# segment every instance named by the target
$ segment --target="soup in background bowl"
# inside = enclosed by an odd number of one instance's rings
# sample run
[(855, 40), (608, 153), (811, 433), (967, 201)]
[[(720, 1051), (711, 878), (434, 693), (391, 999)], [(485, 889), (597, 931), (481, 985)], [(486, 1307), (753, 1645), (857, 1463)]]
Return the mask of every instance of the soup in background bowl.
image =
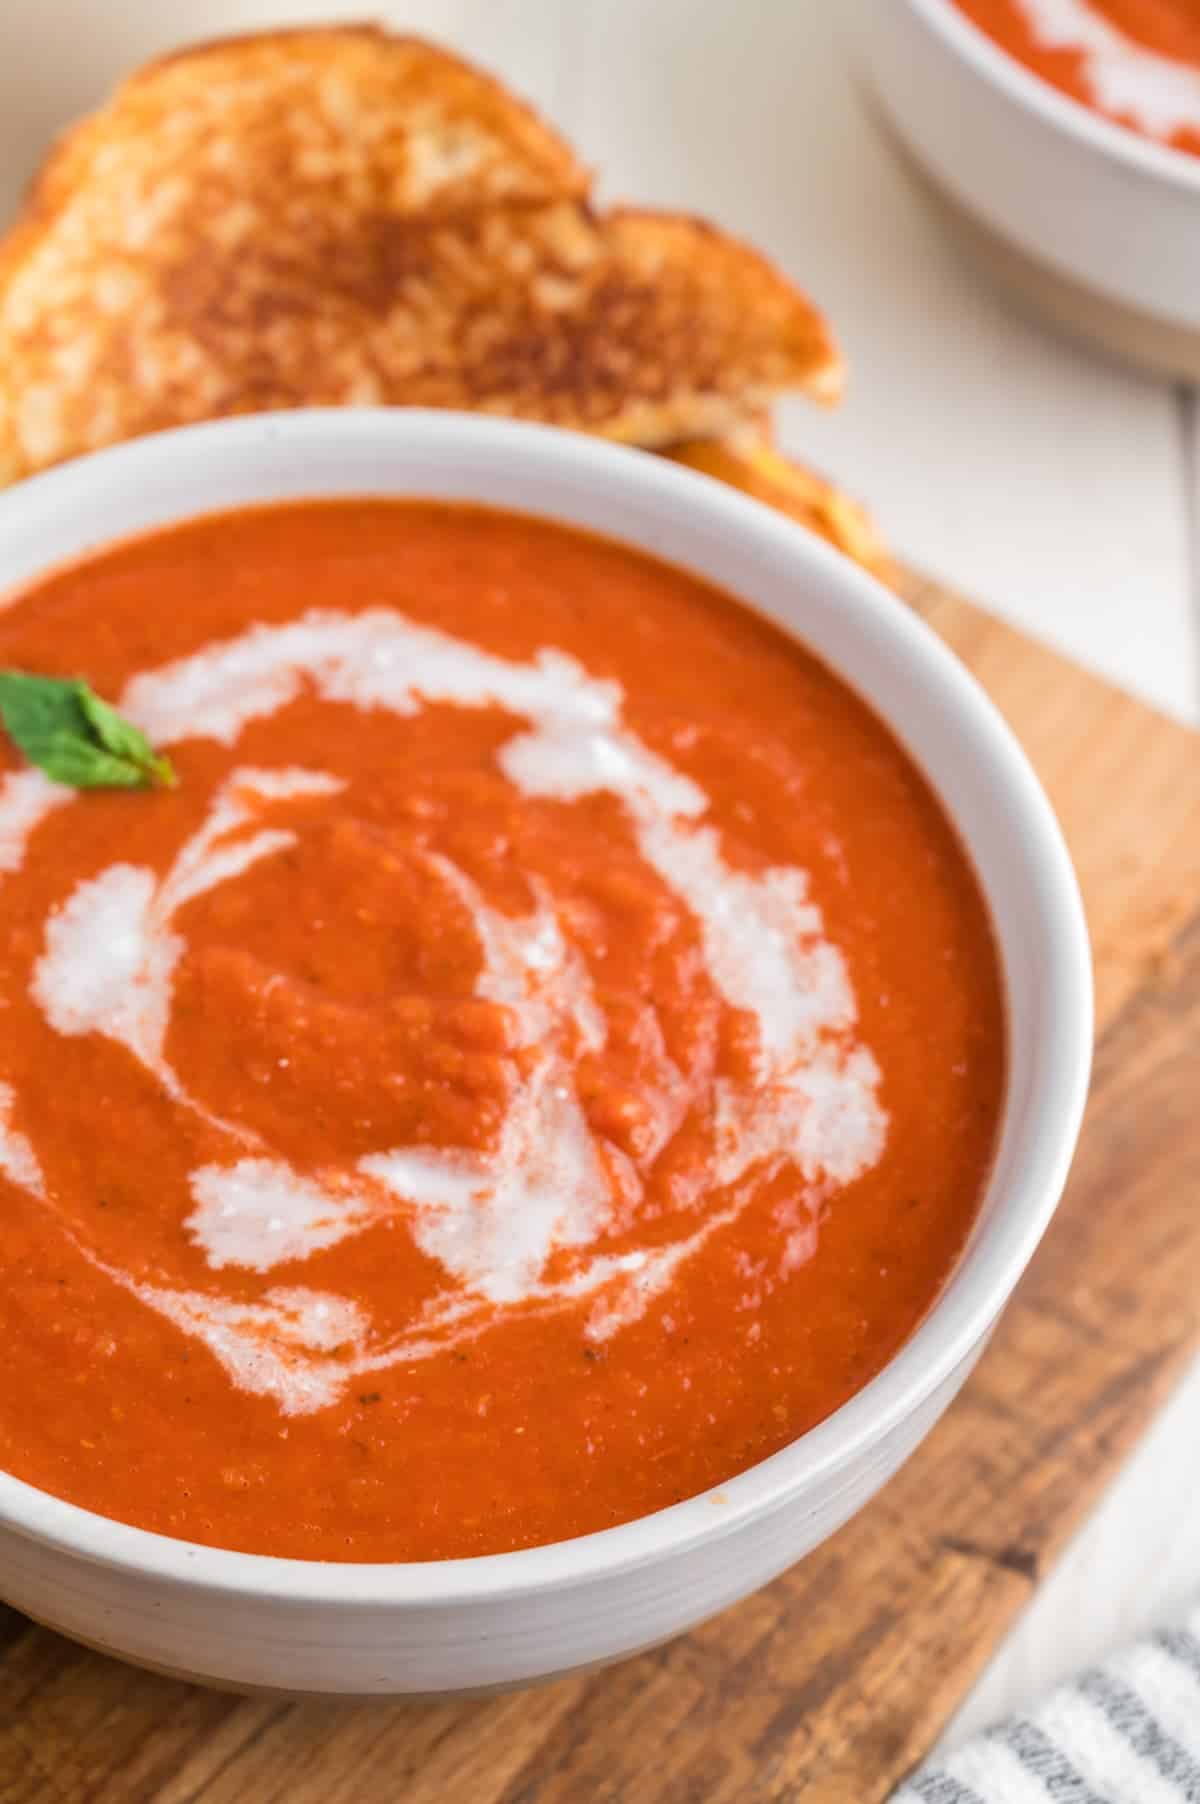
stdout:
[(1200, 151), (1200, 13), (1191, 0), (954, 0), (959, 9), (1015, 59), (1062, 93), (1132, 131), (1194, 155)]
[(457, 416), (329, 412), (189, 429), (68, 466), (0, 502), (0, 666), (87, 679), (172, 754), (179, 786), (153, 793), (73, 792), (11, 760), (0, 790), (7, 1039), (2, 1061), (7, 1371), (0, 1392), (0, 1527), (10, 1601), (112, 1651), (205, 1679), (313, 1691), (424, 1692), (519, 1682), (633, 1650), (713, 1612), (813, 1546), (882, 1482), (959, 1385), (1058, 1198), (1086, 1083), (1090, 1015), (1086, 939), (1062, 841), (1022, 757), (970, 678), (885, 592), (791, 526), (707, 480), (568, 435)]

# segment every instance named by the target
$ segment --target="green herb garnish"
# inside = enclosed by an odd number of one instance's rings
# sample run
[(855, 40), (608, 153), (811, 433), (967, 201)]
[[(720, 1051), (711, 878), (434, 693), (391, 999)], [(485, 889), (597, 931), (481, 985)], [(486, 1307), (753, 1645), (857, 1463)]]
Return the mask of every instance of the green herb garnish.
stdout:
[(173, 787), (178, 779), (168, 758), (156, 753), (142, 732), (101, 699), (83, 681), (52, 678), (0, 670), (0, 719), (12, 740), (28, 759), (58, 783), (79, 789)]

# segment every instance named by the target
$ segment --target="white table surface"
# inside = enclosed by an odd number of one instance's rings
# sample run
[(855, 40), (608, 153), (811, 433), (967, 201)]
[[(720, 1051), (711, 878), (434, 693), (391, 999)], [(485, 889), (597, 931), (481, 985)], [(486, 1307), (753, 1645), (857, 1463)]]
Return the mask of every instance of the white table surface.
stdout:
[[(967, 269), (876, 136), (853, 88), (835, 35), (839, 0), (381, 0), (121, 0), (20, 0), (0, 6), (0, 213), (16, 195), (45, 137), (138, 60), (189, 38), (268, 23), (369, 14), (436, 35), (499, 72), (565, 128), (601, 173), (604, 195), (703, 211), (763, 245), (833, 314), (851, 363), (853, 387), (841, 412), (827, 417), (799, 403), (784, 410), (784, 440), (870, 502), (899, 553), (1183, 720), (1200, 721), (1200, 464), (1194, 398), (1107, 365), (1013, 316)], [(1200, 1588), (1200, 1367), (1196, 1370), (993, 1663), (950, 1732), (953, 1739), (1027, 1699), (1124, 1637), (1179, 1610)]]

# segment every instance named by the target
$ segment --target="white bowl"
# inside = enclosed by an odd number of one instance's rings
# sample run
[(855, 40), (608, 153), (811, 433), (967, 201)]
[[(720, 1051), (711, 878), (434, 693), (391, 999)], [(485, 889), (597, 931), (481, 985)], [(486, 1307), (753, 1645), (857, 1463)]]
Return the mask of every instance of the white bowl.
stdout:
[(948, 0), (859, 0), (853, 11), (856, 55), (885, 119), (967, 234), (973, 250), (1007, 287), (1059, 325), (1160, 373), (1200, 378), (1200, 159), (1125, 129), (1056, 90), (997, 47)]
[(960, 1386), (1048, 1223), (1066, 1178), (1084, 1103), (1091, 1049), (1091, 981), (1086, 929), (1072, 868), (1048, 803), (1013, 736), (964, 667), (896, 599), (813, 536), (716, 482), (652, 457), (563, 432), (447, 412), (309, 411), (248, 418), (162, 434), (70, 464), (0, 495), (0, 592), (110, 539), (216, 508), (303, 496), (382, 494), (467, 499), (536, 513), (608, 534), (712, 579), (802, 639), (872, 703), (932, 780), (972, 857), (992, 911), (1006, 980), (1012, 1055), (1001, 1142), (978, 1226), (960, 1265), (934, 1309), (884, 1371), (836, 1414), (780, 1453), (712, 1491), (622, 1527), (530, 1551), (428, 1564), (353, 1565), (272, 1559), (187, 1544), (102, 1518), (0, 1473), (0, 1588), (9, 1602), (58, 1630), (136, 1661), (213, 1683), (323, 1694), (426, 1694), (520, 1684), (626, 1654), (674, 1635), (741, 1598), (812, 1549), (857, 1510), (912, 1451)]

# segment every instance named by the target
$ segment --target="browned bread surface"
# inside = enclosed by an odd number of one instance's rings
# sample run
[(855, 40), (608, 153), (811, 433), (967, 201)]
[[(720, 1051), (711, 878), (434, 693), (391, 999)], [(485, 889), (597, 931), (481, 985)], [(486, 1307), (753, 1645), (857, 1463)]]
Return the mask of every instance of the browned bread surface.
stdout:
[(367, 26), (268, 34), (196, 47), (146, 67), (59, 143), (0, 253), (0, 481), (159, 427), (220, 415), (309, 404), (383, 403), (465, 407), (552, 421), (646, 446), (726, 430), (781, 388), (802, 387), (824, 400), (836, 396), (841, 365), (824, 321), (802, 294), (755, 252), (694, 219), (629, 211), (598, 218), (587, 205), (588, 174), (565, 143), (496, 83), (436, 47)]

